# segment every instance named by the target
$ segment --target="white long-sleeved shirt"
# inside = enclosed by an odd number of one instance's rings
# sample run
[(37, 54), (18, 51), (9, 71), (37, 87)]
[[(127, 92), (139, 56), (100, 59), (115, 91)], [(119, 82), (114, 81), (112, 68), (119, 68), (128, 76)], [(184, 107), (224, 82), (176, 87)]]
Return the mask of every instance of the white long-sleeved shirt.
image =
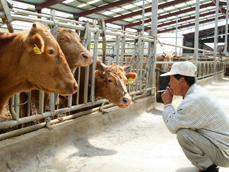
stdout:
[(165, 124), (170, 131), (175, 134), (179, 129), (184, 128), (188, 128), (194, 130), (210, 140), (221, 150), (225, 157), (229, 158), (229, 116), (225, 112), (220, 104), (212, 94), (207, 90), (198, 85), (194, 84), (189, 88), (183, 100), (178, 107), (176, 111), (172, 105), (173, 104), (169, 104), (165, 105), (163, 115), (163, 119)]

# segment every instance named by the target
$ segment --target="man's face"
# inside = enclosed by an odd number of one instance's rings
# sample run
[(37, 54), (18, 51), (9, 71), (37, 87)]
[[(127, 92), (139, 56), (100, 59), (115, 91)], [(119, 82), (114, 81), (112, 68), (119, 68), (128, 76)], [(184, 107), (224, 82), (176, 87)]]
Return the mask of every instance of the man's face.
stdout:
[(178, 80), (173, 76), (175, 75), (171, 75), (170, 77), (170, 81), (169, 84), (171, 91), (173, 94), (174, 95), (179, 96), (177, 95), (182, 95), (181, 92), (182, 94), (183, 86), (184, 78), (180, 78), (180, 80)]

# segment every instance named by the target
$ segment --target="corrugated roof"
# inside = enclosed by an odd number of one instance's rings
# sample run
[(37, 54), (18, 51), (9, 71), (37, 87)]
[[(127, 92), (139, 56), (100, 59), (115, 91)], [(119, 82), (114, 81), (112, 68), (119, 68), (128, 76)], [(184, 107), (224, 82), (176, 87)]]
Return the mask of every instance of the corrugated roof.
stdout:
[[(38, 11), (43, 12), (47, 9), (53, 9), (66, 13), (66, 17), (77, 20), (84, 20), (103, 19), (106, 24), (115, 24), (121, 28), (128, 29), (133, 29), (137, 31), (141, 31), (142, 27), (142, 22), (143, 18), (142, 14), (143, 0), (76, 0), (19, 0), (21, 1), (13, 0), (8, 1), (14, 5), (17, 2), (22, 2), (33, 5), (33, 10), (30, 6), (30, 10)], [(175, 32), (176, 28), (176, 23), (178, 23), (178, 27), (179, 31), (185, 30), (195, 27), (195, 14), (196, 0), (158, 0), (158, 33)], [(200, 0), (200, 25), (206, 25), (215, 21), (215, 15), (216, 9), (215, 0)], [(144, 0), (145, 7), (144, 30), (146, 31), (150, 30), (152, 4), (152, 0)], [(226, 0), (220, 0), (219, 3), (220, 7), (219, 14), (219, 21), (225, 21), (226, 17)], [(18, 8), (25, 8), (22, 6)]]

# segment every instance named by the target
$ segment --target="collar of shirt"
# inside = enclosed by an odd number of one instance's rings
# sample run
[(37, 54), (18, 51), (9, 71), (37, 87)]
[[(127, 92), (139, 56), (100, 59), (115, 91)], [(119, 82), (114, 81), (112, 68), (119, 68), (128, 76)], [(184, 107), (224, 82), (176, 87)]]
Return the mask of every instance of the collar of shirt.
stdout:
[(196, 90), (194, 89), (198, 86), (197, 85), (195, 82), (188, 90), (183, 98), (183, 99), (194, 90)]

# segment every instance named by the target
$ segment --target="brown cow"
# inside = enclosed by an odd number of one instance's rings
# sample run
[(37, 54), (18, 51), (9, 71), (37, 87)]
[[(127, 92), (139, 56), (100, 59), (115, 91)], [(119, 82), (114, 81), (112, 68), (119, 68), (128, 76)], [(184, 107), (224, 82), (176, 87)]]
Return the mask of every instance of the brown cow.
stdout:
[[(166, 53), (164, 51), (162, 55), (157, 55), (157, 61), (160, 62), (160, 61), (163, 62), (163, 61), (166, 62), (173, 62), (173, 58), (175, 57), (175, 53)], [(165, 64), (157, 64), (156, 67), (158, 69), (161, 71), (165, 71), (166, 72), (170, 69), (172, 64), (167, 64), (169, 65)]]
[[(81, 44), (80, 39), (77, 33), (72, 31), (71, 29), (63, 28), (58, 28), (57, 41), (59, 44), (61, 49), (65, 55), (68, 64), (71, 69), (76, 68), (74, 67), (86, 66), (90, 65), (93, 61), (93, 57), (91, 53)], [(31, 93), (31, 99), (37, 108), (39, 104), (39, 90), (32, 90)], [(22, 92), (20, 96), (22, 104), (24, 101), (25, 103), (28, 98), (28, 93), (24, 92)], [(27, 109), (26, 105), (22, 105), (24, 106), (21, 106), (21, 117), (23, 117), (27, 116)], [(49, 97), (49, 94), (45, 93), (44, 105), (47, 105)]]
[(77, 33), (69, 29), (63, 28), (59, 28), (58, 30), (57, 41), (59, 44), (61, 48), (61, 49), (65, 55), (66, 58), (69, 66), (71, 69), (77, 67), (83, 66), (87, 66), (91, 64), (93, 62), (93, 58), (91, 53), (81, 44), (80, 39)]
[[(98, 98), (106, 99), (111, 103), (112, 103), (116, 105), (120, 108), (126, 108), (130, 105), (132, 101), (131, 97), (128, 93), (126, 88), (127, 80), (130, 78), (135, 79), (137, 78), (137, 74), (133, 72), (127, 73), (126, 75), (125, 70), (130, 67), (124, 67), (117, 65), (112, 64), (112, 65), (107, 66), (98, 59), (97, 60), (97, 66), (95, 72), (94, 71), (95, 77), (95, 99), (100, 99)], [(79, 94), (79, 103), (83, 103), (83, 95), (85, 87), (84, 88), (85, 72), (85, 68), (82, 67), (81, 70), (80, 87)], [(92, 81), (92, 66), (90, 66), (89, 79), (89, 85), (91, 85)], [(73, 95), (73, 104), (76, 104), (75, 103), (76, 97), (75, 99), (76, 94)], [(77, 77), (78, 75), (76, 70), (75, 78), (78, 79)], [(90, 88), (89, 91), (88, 96), (90, 96)]]
[[(127, 91), (126, 85), (129, 78), (136, 79), (138, 74), (131, 72), (127, 74), (126, 75), (125, 70), (129, 68), (128, 66), (122, 67), (118, 65), (113, 64), (109, 66), (107, 66), (97, 59), (97, 67), (95, 73), (94, 73), (96, 78), (95, 79), (95, 99), (103, 98), (116, 105), (120, 108), (126, 108), (131, 104), (132, 100), (130, 96)], [(80, 86), (80, 90), (77, 92), (81, 95), (79, 95), (79, 103), (83, 103), (83, 95), (85, 87), (84, 88), (85, 72), (85, 67), (82, 67), (81, 70)], [(89, 80), (89, 84), (88, 97), (90, 97), (90, 86), (92, 82), (92, 66), (90, 66)], [(60, 98), (64, 107), (67, 107), (67, 99), (60, 96)], [(72, 100), (73, 98), (73, 105), (76, 104), (76, 94), (74, 94)], [(75, 74), (75, 78), (78, 79), (78, 68)], [(38, 106), (38, 99), (36, 99), (37, 104)], [(43, 120), (39, 121), (43, 123)], [(25, 111), (26, 113), (26, 107), (25, 109), (24, 107)], [(34, 96), (32, 95), (32, 97), (36, 97)]]
[[(59, 44), (61, 49), (65, 55), (67, 62), (71, 70), (72, 69), (76, 67), (84, 67), (90, 65), (93, 61), (93, 57), (91, 53), (81, 44), (80, 39), (77, 33), (72, 31), (71, 29), (63, 28), (58, 28), (57, 41)], [(31, 93), (31, 98), (35, 105), (38, 106), (39, 104), (39, 90), (32, 90)], [(45, 97), (45, 103), (43, 104), (47, 104), (47, 102), (49, 97), (50, 96), (46, 94)], [(22, 102), (27, 100), (28, 99), (24, 97), (22, 101)]]
[(43, 24), (36, 22), (38, 23), (34, 23), (30, 31), (25, 31), (17, 33), (0, 33), (0, 69), (1, 67), (0, 76), (0, 113), (10, 97), (19, 92), (23, 91), (28, 91), (34, 89), (39, 89), (48, 92), (55, 92), (63, 95), (67, 95), (72, 94), (78, 90), (78, 86), (71, 72), (64, 55), (57, 42), (52, 35)]

